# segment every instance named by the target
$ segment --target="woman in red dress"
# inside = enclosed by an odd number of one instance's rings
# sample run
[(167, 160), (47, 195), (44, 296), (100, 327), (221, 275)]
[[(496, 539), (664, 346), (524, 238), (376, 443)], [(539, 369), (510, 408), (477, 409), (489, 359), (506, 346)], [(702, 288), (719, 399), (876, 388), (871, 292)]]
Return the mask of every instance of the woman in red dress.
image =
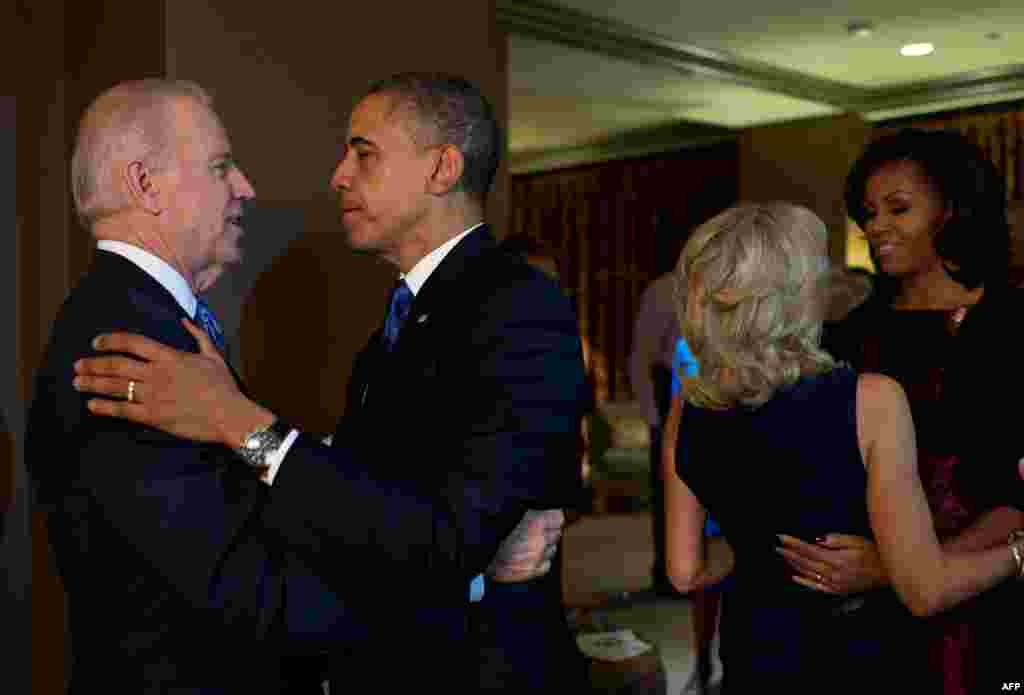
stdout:
[[(880, 274), (876, 294), (825, 335), (824, 347), (860, 371), (881, 372), (899, 381), (907, 393), (917, 434), (919, 473), (931, 508), (937, 535), (947, 549), (970, 550), (1005, 544), (1010, 533), (1024, 526), (1024, 513), (1012, 506), (1018, 485), (1017, 463), (1024, 451), (1019, 410), (1001, 404), (1024, 393), (1024, 379), (1020, 375), (1020, 327), (1024, 296), (1007, 285), (1009, 240), (1002, 178), (980, 151), (956, 132), (905, 130), (872, 142), (847, 176), (846, 206), (865, 234)], [(926, 672), (919, 692), (963, 695), (978, 692), (983, 680), (1013, 679), (1003, 666), (1001, 674), (985, 666), (994, 651), (986, 646), (1008, 601), (1020, 606), (1019, 583), (1011, 583), (929, 620)], [(789, 539), (781, 550), (797, 571), (794, 581), (824, 592), (847, 594), (876, 589), (888, 583), (874, 546), (864, 538), (831, 534), (811, 544)]]

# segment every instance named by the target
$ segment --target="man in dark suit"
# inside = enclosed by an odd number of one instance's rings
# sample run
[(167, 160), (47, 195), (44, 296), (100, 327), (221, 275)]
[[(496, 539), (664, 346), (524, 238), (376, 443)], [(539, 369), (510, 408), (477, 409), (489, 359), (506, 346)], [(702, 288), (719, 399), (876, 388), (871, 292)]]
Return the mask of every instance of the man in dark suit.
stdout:
[[(72, 186), (79, 216), (98, 242), (95, 262), (61, 308), (38, 376), (27, 429), (26, 460), (37, 485), (39, 501), (49, 508), (49, 535), (67, 592), (73, 656), (71, 692), (267, 693), (320, 691), (319, 671), (304, 659), (345, 646), (356, 649), (384, 631), (418, 635), (463, 634), (458, 617), (464, 614), (468, 581), (459, 520), (442, 491), (383, 466), (371, 471), (340, 436), (331, 450), (305, 433), (291, 436), (291, 457), (300, 458), (272, 488), (266, 478), (267, 449), (244, 449), (240, 438), (197, 444), (147, 427), (94, 415), (71, 383), (74, 360), (92, 355), (91, 341), (100, 332), (129, 330), (191, 354), (205, 345), (213, 368), (204, 387), (189, 393), (189, 403), (199, 408), (219, 385), (239, 394), (240, 385), (213, 344), (221, 338), (216, 320), (199, 297), (228, 265), (239, 262), (242, 208), (255, 191), (232, 159), (229, 140), (204, 91), (190, 83), (150, 80), (116, 86), (99, 97), (82, 118), (72, 164)], [(347, 677), (376, 676), (369, 661), (349, 660)], [(132, 381), (117, 394), (131, 405), (146, 388)], [(460, 582), (463, 606), (448, 614), (441, 610)], [(366, 597), (387, 596), (388, 611)], [(408, 597), (412, 585), (428, 599)]]
[[(197, 356), (124, 334), (100, 336), (97, 348), (144, 358), (102, 357), (77, 363), (77, 389), (116, 396), (133, 387), (133, 401), (91, 400), (91, 411), (155, 426), (184, 437), (231, 446), (251, 445), (271, 487), (271, 497), (317, 476), (321, 484), (303, 489), (310, 499), (303, 519), (323, 545), (307, 556), (314, 563), (345, 529), (350, 515), (341, 503), (333, 515), (323, 512), (339, 485), (329, 467), (341, 444), (352, 447), (357, 460), (375, 459), (393, 478), (437, 491), (455, 523), (412, 527), (410, 519), (397, 519), (387, 533), (424, 537), (456, 550), (459, 573), (442, 572), (426, 581), (403, 576), (404, 593), (388, 595), (387, 610), (416, 610), (423, 622), (435, 617), (436, 636), (409, 643), (406, 635), (390, 635), (392, 650), (401, 646), (403, 664), (442, 643), (460, 657), (445, 679), (465, 674), (477, 690), (520, 692), (528, 688), (577, 692), (586, 687), (584, 665), (566, 626), (557, 573), (511, 587), (488, 582), (481, 602), (466, 616), (465, 584), (480, 573), (526, 510), (575, 505), (581, 489), (577, 440), (585, 391), (580, 343), (574, 313), (557, 284), (516, 256), (501, 251), (483, 223), (484, 200), (497, 168), (501, 138), (490, 106), (474, 86), (456, 77), (404, 74), (374, 85), (352, 112), (345, 152), (333, 178), (350, 246), (390, 261), (402, 272), (383, 327), (357, 359), (349, 391), (352, 407), (334, 435), (335, 447), (328, 451), (243, 395), (225, 374), (223, 364), (205, 339)], [(360, 653), (372, 656), (388, 635), (373, 634)], [(438, 668), (432, 656), (415, 662), (425, 668)], [(343, 664), (331, 680), (342, 682)], [(435, 553), (415, 552), (431, 562)]]
[[(581, 488), (578, 437), (583, 404), (584, 376), (576, 319), (569, 300), (554, 281), (516, 254), (500, 249), (483, 222), (483, 205), (498, 163), (501, 141), (489, 104), (472, 84), (454, 77), (404, 73), (373, 85), (351, 115), (347, 149), (332, 178), (332, 188), (338, 193), (350, 245), (392, 261), (402, 274), (394, 302), (407, 286), (412, 305), (395, 342), (388, 342), (389, 322), (356, 358), (345, 419), (338, 426), (367, 434), (360, 440), (370, 452), (387, 452), (391, 464), (451, 491), (456, 510), (478, 510), (485, 521), (479, 527), (463, 526), (467, 551), (477, 555), (472, 564), (478, 567), (525, 509), (576, 506)], [(481, 602), (471, 607), (470, 626), (481, 690), (517, 692), (583, 687), (583, 666), (565, 622), (559, 573), (554, 572), (531, 583), (488, 585)], [(394, 426), (401, 425), (404, 442), (392, 444)]]

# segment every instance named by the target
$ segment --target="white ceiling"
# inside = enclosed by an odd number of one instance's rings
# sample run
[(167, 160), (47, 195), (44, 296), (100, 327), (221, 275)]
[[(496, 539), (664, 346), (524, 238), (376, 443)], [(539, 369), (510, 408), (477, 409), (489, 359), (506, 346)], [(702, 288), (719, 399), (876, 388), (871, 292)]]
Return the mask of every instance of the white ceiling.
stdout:
[[(498, 0), (499, 21), (509, 33), (510, 95), (510, 146), (514, 162), (535, 155), (611, 142), (633, 132), (684, 125), (690, 137), (722, 135), (724, 130), (853, 110), (872, 120), (1024, 98), (1024, 1), (941, 0), (926, 7), (910, 0), (861, 0), (855, 6), (806, 0), (716, 0), (699, 4), (665, 0), (557, 0), (557, 4), (532, 0)], [(904, 43), (927, 41), (936, 45), (935, 53), (921, 58), (903, 58), (898, 51)], [(875, 32), (869, 37), (850, 37), (846, 24), (857, 20), (875, 23)]]

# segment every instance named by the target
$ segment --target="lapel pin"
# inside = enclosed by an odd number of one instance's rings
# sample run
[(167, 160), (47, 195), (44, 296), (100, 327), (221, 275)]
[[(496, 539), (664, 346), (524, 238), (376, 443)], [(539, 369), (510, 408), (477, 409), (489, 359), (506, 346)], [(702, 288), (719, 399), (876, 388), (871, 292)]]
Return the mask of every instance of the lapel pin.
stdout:
[(422, 314), (418, 316), (416, 320), (418, 324), (422, 324), (426, 322), (428, 318), (428, 314)]

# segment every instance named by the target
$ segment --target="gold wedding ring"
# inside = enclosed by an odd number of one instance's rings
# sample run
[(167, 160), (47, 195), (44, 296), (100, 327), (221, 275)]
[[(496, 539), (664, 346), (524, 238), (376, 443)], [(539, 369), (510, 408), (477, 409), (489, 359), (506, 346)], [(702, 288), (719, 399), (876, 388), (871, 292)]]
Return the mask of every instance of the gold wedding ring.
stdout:
[(134, 380), (130, 380), (128, 386), (127, 397), (127, 401), (132, 404), (134, 401), (136, 383)]

